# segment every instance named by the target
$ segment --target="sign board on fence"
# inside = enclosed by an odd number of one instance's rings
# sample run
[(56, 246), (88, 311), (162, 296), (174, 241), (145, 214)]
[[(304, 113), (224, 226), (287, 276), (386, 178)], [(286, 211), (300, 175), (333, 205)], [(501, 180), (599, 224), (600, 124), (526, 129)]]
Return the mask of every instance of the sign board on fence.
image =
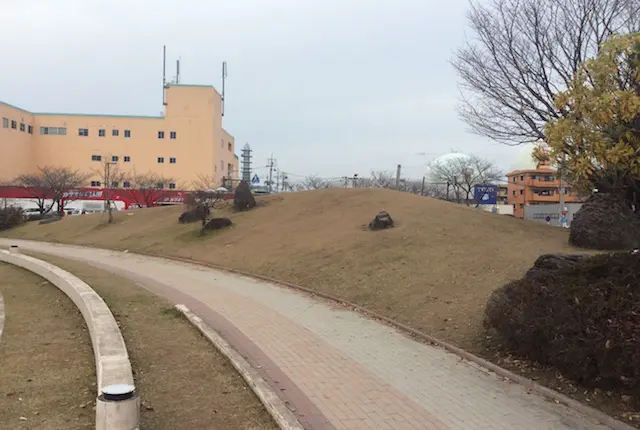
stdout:
[(254, 175), (251, 181), (254, 184), (260, 183), (260, 180), (258, 176), (256, 175)]
[(498, 186), (492, 185), (474, 185), (474, 199), (476, 204), (485, 205), (493, 205), (497, 204)]

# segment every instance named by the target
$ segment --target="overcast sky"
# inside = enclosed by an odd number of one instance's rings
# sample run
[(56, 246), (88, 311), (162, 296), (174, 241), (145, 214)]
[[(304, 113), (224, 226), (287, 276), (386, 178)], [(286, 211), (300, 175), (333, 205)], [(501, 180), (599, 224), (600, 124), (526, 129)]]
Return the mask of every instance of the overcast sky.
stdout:
[(279, 168), (294, 175), (342, 176), (384, 169), (394, 171), (397, 164), (404, 164), (406, 176), (421, 177), (429, 160), (453, 150), (478, 154), (496, 161), (504, 170), (511, 168), (519, 151), (469, 133), (455, 111), (458, 96), (457, 77), (448, 60), (465, 38), (467, 0), (191, 0), (24, 0), (3, 4), (0, 16), (0, 100), (32, 111), (156, 115), (161, 112), (162, 44), (167, 45), (170, 76), (174, 74), (175, 59), (181, 57), (181, 84), (211, 84), (221, 90), (221, 61), (228, 61), (227, 100), (224, 127), (235, 136), (238, 150), (248, 141), (254, 150), (256, 168), (264, 167), (271, 152), (277, 158)]

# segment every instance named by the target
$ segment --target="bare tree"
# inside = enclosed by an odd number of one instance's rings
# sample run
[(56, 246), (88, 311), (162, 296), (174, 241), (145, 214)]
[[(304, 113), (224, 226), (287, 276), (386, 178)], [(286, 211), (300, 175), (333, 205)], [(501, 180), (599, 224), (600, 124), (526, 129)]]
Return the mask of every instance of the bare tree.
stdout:
[(173, 182), (173, 179), (169, 178), (157, 173), (151, 172), (143, 174), (139, 174), (134, 171), (129, 174), (124, 175), (123, 182), (127, 182), (126, 186), (120, 191), (134, 200), (139, 207), (150, 207), (154, 206), (155, 202), (165, 196), (168, 190), (166, 188), (167, 184)]
[(453, 190), (455, 200), (458, 204), (464, 202), (469, 206), (473, 190), (476, 185), (487, 184), (492, 184), (498, 182), (503, 175), (495, 166), (493, 162), (474, 155), (470, 156), (462, 156), (450, 159), (446, 161), (433, 163), (430, 167), (430, 178), (433, 183), (445, 184)]
[(119, 188), (128, 178), (128, 174), (122, 170), (118, 164), (112, 161), (110, 156), (104, 158), (101, 169), (95, 171), (100, 178), (103, 185), (104, 208), (108, 213), (108, 222), (109, 224), (113, 222), (113, 206), (111, 198), (111, 192), (113, 188)]
[(393, 173), (385, 171), (371, 171), (370, 182), (372, 188), (385, 188), (390, 189), (395, 188), (395, 177)]
[(545, 140), (544, 126), (550, 120), (562, 117), (565, 113), (554, 105), (554, 96), (566, 89), (583, 61), (595, 55), (602, 43), (615, 33), (633, 32), (640, 30), (640, 0), (490, 0), (485, 3), (473, 2), (467, 18), (475, 37), (458, 50), (452, 62), (461, 79), (462, 101), (458, 112), (475, 133), (510, 145)]
[[(79, 172), (68, 167), (43, 166), (45, 167), (39, 167), (35, 173), (22, 175), (17, 178), (14, 182), (18, 185), (26, 188), (34, 198), (39, 209), (42, 214), (47, 213), (57, 204), (57, 213), (62, 214), (65, 202), (71, 201), (75, 198), (68, 191), (73, 189), (82, 187), (86, 182), (90, 175)], [(46, 201), (52, 199), (51, 205), (46, 205)]]
[(51, 204), (47, 204), (47, 200), (51, 199), (52, 195), (52, 191), (49, 186), (44, 177), (39, 171), (38, 173), (19, 175), (13, 182), (16, 186), (23, 187), (34, 199), (41, 214), (43, 215), (51, 211), (55, 203), (56, 202), (52, 200)]
[(86, 173), (82, 173), (78, 170), (74, 170), (68, 167), (56, 167), (46, 166), (38, 170), (42, 174), (52, 193), (52, 197), (57, 206), (57, 211), (60, 216), (63, 212), (65, 203), (76, 199), (68, 191), (84, 186), (91, 175)]
[(216, 191), (212, 189), (203, 189), (188, 193), (185, 200), (188, 210), (196, 213), (201, 222), (200, 236), (204, 234), (206, 230), (206, 226), (213, 214), (213, 210), (219, 207), (224, 201), (224, 192)]
[(331, 188), (331, 183), (324, 179), (314, 175), (306, 177), (300, 182), (294, 185), (299, 190), (311, 190), (327, 188)]

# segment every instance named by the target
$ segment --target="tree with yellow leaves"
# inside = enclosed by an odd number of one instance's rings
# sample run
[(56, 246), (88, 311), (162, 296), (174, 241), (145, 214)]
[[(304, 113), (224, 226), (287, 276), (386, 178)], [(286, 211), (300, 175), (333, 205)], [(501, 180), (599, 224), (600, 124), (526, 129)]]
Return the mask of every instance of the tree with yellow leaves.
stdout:
[(568, 89), (556, 97), (556, 106), (563, 116), (548, 123), (545, 130), (551, 159), (563, 160), (560, 166), (564, 175), (582, 190), (598, 188), (600, 192), (619, 194), (630, 200), (637, 210), (640, 202), (640, 32), (626, 35), (614, 36), (604, 43), (596, 57), (584, 62)]

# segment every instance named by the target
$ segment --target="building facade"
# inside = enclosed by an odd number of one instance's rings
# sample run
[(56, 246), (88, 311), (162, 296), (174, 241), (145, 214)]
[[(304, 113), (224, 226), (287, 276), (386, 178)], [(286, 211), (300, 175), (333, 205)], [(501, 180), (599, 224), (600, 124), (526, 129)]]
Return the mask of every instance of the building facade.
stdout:
[(41, 113), (32, 112), (1, 102), (0, 103), (0, 183), (11, 183), (18, 175), (31, 173), (44, 166), (67, 167), (92, 175), (85, 185), (96, 188), (105, 187), (101, 180), (105, 162), (117, 164), (119, 171), (133, 175), (152, 173), (166, 179), (162, 186), (167, 189), (189, 189), (204, 178), (214, 184), (222, 184), (224, 178), (238, 178), (239, 163), (236, 155), (234, 137), (222, 128), (222, 98), (213, 86), (182, 85), (170, 84), (165, 89), (166, 103), (163, 116), (138, 116)]
[(514, 216), (521, 218), (525, 217), (525, 206), (560, 204), (561, 188), (564, 195), (563, 203), (578, 203), (582, 201), (580, 196), (575, 193), (570, 184), (563, 183), (561, 187), (560, 181), (557, 176), (557, 171), (547, 164), (541, 163), (534, 169), (512, 171), (506, 175), (508, 179), (507, 190), (507, 203), (514, 206)]

